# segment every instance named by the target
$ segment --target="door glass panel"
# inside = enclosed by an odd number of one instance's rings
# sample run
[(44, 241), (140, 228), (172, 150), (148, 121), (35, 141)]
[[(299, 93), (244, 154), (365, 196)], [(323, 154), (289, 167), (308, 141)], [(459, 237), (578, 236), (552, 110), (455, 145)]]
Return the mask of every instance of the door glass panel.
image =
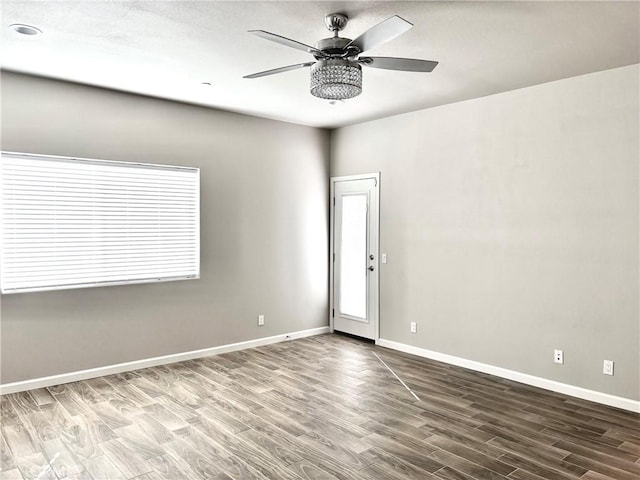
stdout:
[(357, 195), (346, 195), (342, 197), (341, 252), (340, 287), (340, 313), (351, 316), (366, 319), (367, 309), (367, 290), (366, 286), (367, 276), (367, 195), (362, 193)]

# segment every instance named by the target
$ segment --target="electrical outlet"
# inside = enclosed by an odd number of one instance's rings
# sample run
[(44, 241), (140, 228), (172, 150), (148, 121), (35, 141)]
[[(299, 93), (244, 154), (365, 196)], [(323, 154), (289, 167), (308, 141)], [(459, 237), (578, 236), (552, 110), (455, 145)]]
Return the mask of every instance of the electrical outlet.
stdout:
[(265, 322), (265, 320), (264, 315), (258, 315), (258, 326), (263, 326)]
[(411, 333), (417, 333), (417, 322), (411, 322), (410, 325), (410, 329)]
[(613, 376), (614, 374), (614, 361), (612, 360), (604, 360), (603, 365), (603, 374)]
[(563, 364), (563, 351), (558, 349), (557, 349), (555, 350), (554, 351), (554, 362), (559, 364)]

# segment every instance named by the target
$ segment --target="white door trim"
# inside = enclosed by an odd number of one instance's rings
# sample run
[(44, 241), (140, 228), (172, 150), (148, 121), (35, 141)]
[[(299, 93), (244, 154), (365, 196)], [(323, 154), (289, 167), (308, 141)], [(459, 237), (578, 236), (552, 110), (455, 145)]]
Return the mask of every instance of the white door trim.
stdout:
[[(375, 226), (378, 231), (378, 247), (375, 253), (376, 259), (379, 259), (379, 240), (380, 210), (379, 206), (380, 202), (380, 172), (353, 175), (334, 177), (330, 177), (330, 239), (329, 243), (330, 247), (329, 258), (329, 325), (330, 333), (334, 331), (334, 258), (335, 252), (334, 247), (335, 183), (343, 181), (358, 180), (375, 179), (378, 193), (375, 197), (377, 217)], [(374, 340), (377, 345), (380, 337), (379, 318), (379, 267), (372, 273), (376, 278), (376, 287), (374, 292), (370, 293), (375, 296), (373, 301), (375, 306), (375, 311), (372, 317), (374, 325)], [(378, 267), (381, 263), (377, 261)]]

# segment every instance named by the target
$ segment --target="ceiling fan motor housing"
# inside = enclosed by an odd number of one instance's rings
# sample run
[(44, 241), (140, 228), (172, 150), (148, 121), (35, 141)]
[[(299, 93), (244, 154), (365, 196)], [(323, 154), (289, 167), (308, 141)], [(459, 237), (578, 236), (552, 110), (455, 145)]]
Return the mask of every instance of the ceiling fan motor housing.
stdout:
[(314, 55), (318, 60), (326, 57), (335, 58), (341, 58), (356, 57), (360, 53), (358, 48), (353, 46), (347, 47), (351, 41), (351, 39), (339, 37), (332, 37), (319, 40), (316, 44), (315, 48), (323, 53), (323, 55)]

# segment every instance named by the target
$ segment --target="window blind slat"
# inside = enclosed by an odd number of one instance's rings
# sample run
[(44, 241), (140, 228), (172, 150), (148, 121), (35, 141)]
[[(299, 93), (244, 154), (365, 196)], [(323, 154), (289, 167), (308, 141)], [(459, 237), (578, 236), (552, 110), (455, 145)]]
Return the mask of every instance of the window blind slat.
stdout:
[(153, 268), (153, 266), (143, 265), (132, 266), (131, 268), (124, 268), (97, 266), (93, 269), (85, 268), (67, 268), (65, 275), (52, 275), (51, 270), (41, 270), (19, 271), (14, 273), (17, 280), (21, 279), (40, 278), (50, 278), (54, 279), (67, 278), (82, 276), (87, 276), (92, 277), (95, 270), (100, 270), (102, 275), (113, 275), (125, 273), (132, 274), (136, 273), (145, 274), (153, 272), (157, 274), (166, 271), (182, 270), (184, 263), (181, 264), (167, 265), (163, 268)]
[[(9, 270), (17, 271), (44, 270), (63, 265), (91, 268), (95, 265), (103, 265), (114, 266), (119, 268), (129, 265), (140, 265), (144, 264), (157, 265), (156, 259), (152, 257), (102, 257), (76, 257), (73, 259), (60, 260), (56, 259), (50, 259), (39, 261), (26, 261), (20, 267), (14, 266), (5, 267)], [(180, 264), (190, 259), (190, 256), (175, 255), (161, 257), (164, 264)]]
[(29, 155), (3, 152), (1, 160), (0, 183), (2, 206), (0, 210), (2, 247), (0, 273), (1, 292), (6, 293), (199, 278), (199, 170), (194, 168)]

